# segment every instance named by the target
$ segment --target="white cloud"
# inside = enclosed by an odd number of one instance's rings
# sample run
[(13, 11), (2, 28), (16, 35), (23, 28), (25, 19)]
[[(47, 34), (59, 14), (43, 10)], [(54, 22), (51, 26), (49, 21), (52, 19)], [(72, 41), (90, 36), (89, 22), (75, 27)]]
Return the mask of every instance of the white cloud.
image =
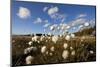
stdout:
[(88, 15), (84, 14), (81, 14), (76, 17), (79, 18), (86, 17)]
[(45, 23), (43, 27), (47, 27), (51, 24), (49, 23), (46, 24)]
[(45, 23), (48, 23), (48, 20), (44, 20)]
[(71, 26), (74, 26), (84, 24), (86, 21), (87, 23), (87, 20), (83, 18), (80, 18), (76, 19), (71, 22)]
[(39, 17), (33, 22), (36, 23), (42, 23), (42, 19)]
[(47, 11), (48, 7), (44, 7), (43, 10), (44, 12)]
[(52, 8), (48, 9), (48, 14), (51, 15), (57, 13), (59, 11), (58, 7), (50, 7)]
[(39, 17), (37, 18), (36, 18), (34, 22), (35, 24), (39, 23), (43, 23), (47, 24), (49, 21), (48, 20), (44, 20)]
[(59, 22), (57, 21), (61, 22), (64, 22), (66, 17), (66, 15), (61, 13), (59, 13), (59, 9), (56, 5), (55, 7), (52, 7), (48, 9), (48, 14), (53, 20), (54, 18), (54, 22)]
[(29, 9), (24, 7), (19, 7), (19, 12), (18, 10), (17, 16), (18, 16), (23, 19), (25, 19), (31, 16), (31, 13)]

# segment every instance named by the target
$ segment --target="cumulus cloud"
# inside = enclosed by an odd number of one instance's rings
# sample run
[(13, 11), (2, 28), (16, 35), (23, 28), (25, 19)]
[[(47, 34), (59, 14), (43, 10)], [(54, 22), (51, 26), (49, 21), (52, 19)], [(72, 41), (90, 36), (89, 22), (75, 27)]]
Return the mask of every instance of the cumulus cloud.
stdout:
[(43, 27), (47, 27), (51, 24), (50, 23), (46, 23), (46, 25), (45, 23)]
[(56, 6), (52, 7), (48, 8), (50, 7), (44, 7), (43, 10), (46, 11), (47, 11), (47, 13), (50, 17), (50, 18), (54, 20), (54, 22), (64, 22), (66, 18), (66, 14), (63, 14), (59, 12), (59, 8)]
[(57, 13), (59, 11), (58, 7), (50, 7), (52, 8), (48, 9), (48, 14), (51, 15)]
[(37, 24), (38, 23), (45, 23), (46, 24), (50, 21), (46, 20), (41, 19), (43, 18), (38, 17), (38, 19), (37, 17), (33, 23)]
[(43, 12), (47, 11), (48, 7), (44, 7), (43, 10)]
[(29, 9), (24, 7), (19, 7), (19, 12), (18, 10), (17, 16), (18, 16), (23, 19), (25, 19), (31, 16), (31, 13)]
[(44, 23), (48, 23), (49, 21), (48, 20), (44, 20)]
[(42, 23), (42, 19), (39, 17), (33, 22), (36, 23)]
[(87, 20), (83, 18), (80, 18), (76, 19), (71, 22), (71, 26), (74, 26), (84, 24), (86, 21), (87, 23)]

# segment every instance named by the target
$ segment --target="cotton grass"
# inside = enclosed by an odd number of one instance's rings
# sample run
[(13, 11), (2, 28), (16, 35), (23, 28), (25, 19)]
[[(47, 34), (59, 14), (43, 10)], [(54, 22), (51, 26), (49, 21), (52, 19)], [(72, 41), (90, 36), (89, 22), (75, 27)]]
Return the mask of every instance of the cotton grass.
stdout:
[(67, 59), (69, 57), (69, 53), (68, 50), (64, 50), (62, 53), (62, 57), (63, 59)]
[(42, 48), (41, 46), (41, 53), (45, 53), (47, 48), (45, 47), (47, 46), (43, 46)]
[(67, 49), (68, 48), (68, 44), (66, 43), (64, 43), (63, 46), (64, 49)]
[(34, 59), (34, 57), (32, 56), (27, 56), (25, 60), (26, 60), (26, 64), (32, 64), (32, 63)]

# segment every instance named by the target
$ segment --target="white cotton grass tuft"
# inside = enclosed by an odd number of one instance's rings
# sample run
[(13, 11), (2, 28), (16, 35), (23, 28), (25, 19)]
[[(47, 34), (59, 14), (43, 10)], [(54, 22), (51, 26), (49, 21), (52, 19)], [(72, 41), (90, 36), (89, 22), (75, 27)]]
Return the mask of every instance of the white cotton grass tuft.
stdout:
[(43, 41), (45, 38), (45, 36), (41, 36), (40, 39), (40, 41)]
[(34, 57), (32, 56), (27, 56), (25, 60), (26, 60), (26, 64), (32, 64), (32, 63), (34, 59)]
[(50, 54), (48, 53), (50, 52), (46, 51), (46, 55)]
[(31, 52), (32, 51), (36, 51), (37, 49), (37, 47), (32, 47), (34, 46), (30, 47)]
[(72, 33), (70, 34), (71, 38), (75, 38), (75, 34)]
[(66, 28), (68, 29), (72, 26), (67, 26)]
[(79, 29), (83, 28), (83, 25), (81, 25), (80, 24)]
[(34, 43), (31, 41), (28, 42), (29, 46), (30, 46)]
[(36, 51), (37, 49), (37, 47), (35, 47), (31, 46), (33, 47), (29, 47), (25, 49), (24, 50), (24, 54), (27, 54), (31, 52), (32, 51)]
[(40, 43), (40, 41), (36, 41), (39, 43)]
[(39, 37), (35, 35), (36, 36), (32, 37), (32, 41), (36, 41), (34, 42), (38, 41)]
[(28, 46), (28, 48), (24, 49), (24, 54), (27, 54), (31, 52), (31, 50)]
[(58, 40), (58, 36), (53, 36), (52, 39), (52, 40), (55, 44)]
[(70, 35), (66, 35), (65, 40), (70, 40), (71, 39)]
[(62, 53), (62, 57), (63, 59), (67, 59), (69, 57), (69, 53), (68, 50), (64, 50)]
[(73, 56), (75, 55), (75, 51), (74, 49), (71, 53), (72, 57)]
[(90, 49), (90, 54), (93, 54), (95, 52), (91, 50)]
[(53, 31), (54, 29), (53, 25), (52, 27), (51, 25), (50, 30)]
[(12, 43), (15, 43), (15, 40), (12, 40)]
[(45, 53), (47, 48), (45, 47), (47, 46), (43, 46), (42, 48), (41, 46), (41, 53)]
[(52, 54), (54, 53), (49, 53), (50, 56), (54, 55)]
[(68, 44), (66, 43), (64, 43), (63, 46), (64, 49), (67, 49), (68, 48)]
[(71, 45), (70, 50), (73, 50), (73, 47)]
[(53, 46), (49, 49), (52, 51), (54, 51), (54, 46)]
[(83, 26), (87, 26), (91, 25), (87, 22), (83, 24), (85, 25)]

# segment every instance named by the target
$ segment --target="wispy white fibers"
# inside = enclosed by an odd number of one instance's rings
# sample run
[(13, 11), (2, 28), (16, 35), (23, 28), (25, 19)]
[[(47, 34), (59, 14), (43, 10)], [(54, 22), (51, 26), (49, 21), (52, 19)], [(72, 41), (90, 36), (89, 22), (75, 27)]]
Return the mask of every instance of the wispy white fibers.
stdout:
[(66, 35), (65, 40), (70, 40), (71, 38), (71, 36), (70, 35)]
[(88, 16), (85, 14), (80, 14), (75, 18), (82, 18)]
[(73, 50), (73, 48), (74, 47), (70, 46), (70, 50)]
[(30, 47), (30, 51), (36, 51), (37, 49), (37, 47), (32, 47), (34, 46)]
[(40, 38), (40, 42), (41, 41), (45, 40), (45, 36), (43, 34)]
[(75, 36), (76, 35), (72, 33), (70, 34), (71, 38), (74, 38)]
[(50, 37), (52, 35), (50, 31), (48, 34)]
[(68, 44), (66, 43), (64, 43), (63, 46), (64, 49), (68, 48)]
[(39, 37), (35, 35), (36, 36), (32, 37), (32, 41), (38, 41)]
[(54, 51), (54, 46), (53, 46), (49, 49), (52, 51)]
[(62, 54), (62, 58), (65, 59), (67, 59), (69, 57), (69, 53), (68, 50), (64, 50)]
[(24, 50), (24, 54), (27, 54), (33, 51), (36, 51), (37, 49), (37, 47), (35, 47), (31, 46), (33, 47), (29, 47), (25, 49)]
[(72, 57), (73, 56), (75, 55), (75, 51), (74, 49), (71, 53)]
[(47, 48), (45, 47), (47, 46), (43, 46), (42, 48), (41, 46), (41, 53), (45, 53)]
[(90, 54), (93, 54), (95, 52), (92, 50), (90, 50)]
[(34, 59), (34, 57), (32, 56), (27, 56), (25, 60), (26, 60), (26, 64), (32, 64), (32, 63)]
[(53, 54), (53, 53), (49, 53), (51, 57)]
[(46, 23), (46, 25), (45, 23), (43, 27), (47, 27), (51, 24), (50, 23)]
[(44, 7), (43, 9), (43, 13), (44, 12), (48, 10), (48, 7)]
[(48, 53), (50, 52), (46, 51), (46, 55), (50, 54)]
[(27, 54), (31, 52), (31, 50), (28, 46), (28, 48), (24, 49), (24, 54)]
[(66, 28), (69, 29), (71, 26), (68, 25)]
[(85, 25), (83, 26), (87, 26), (91, 25), (87, 22), (83, 24)]
[(32, 41), (29, 41), (28, 45), (29, 44), (30, 47), (33, 43)]
[(58, 36), (56, 35), (54, 36), (52, 36), (52, 40), (55, 44), (58, 40)]
[(60, 24), (61, 30), (65, 30), (67, 26), (67, 24), (63, 23)]
[(57, 28), (57, 24), (54, 24), (50, 26), (50, 30), (53, 31)]
[(80, 24), (79, 29), (83, 28), (83, 25), (81, 25)]

